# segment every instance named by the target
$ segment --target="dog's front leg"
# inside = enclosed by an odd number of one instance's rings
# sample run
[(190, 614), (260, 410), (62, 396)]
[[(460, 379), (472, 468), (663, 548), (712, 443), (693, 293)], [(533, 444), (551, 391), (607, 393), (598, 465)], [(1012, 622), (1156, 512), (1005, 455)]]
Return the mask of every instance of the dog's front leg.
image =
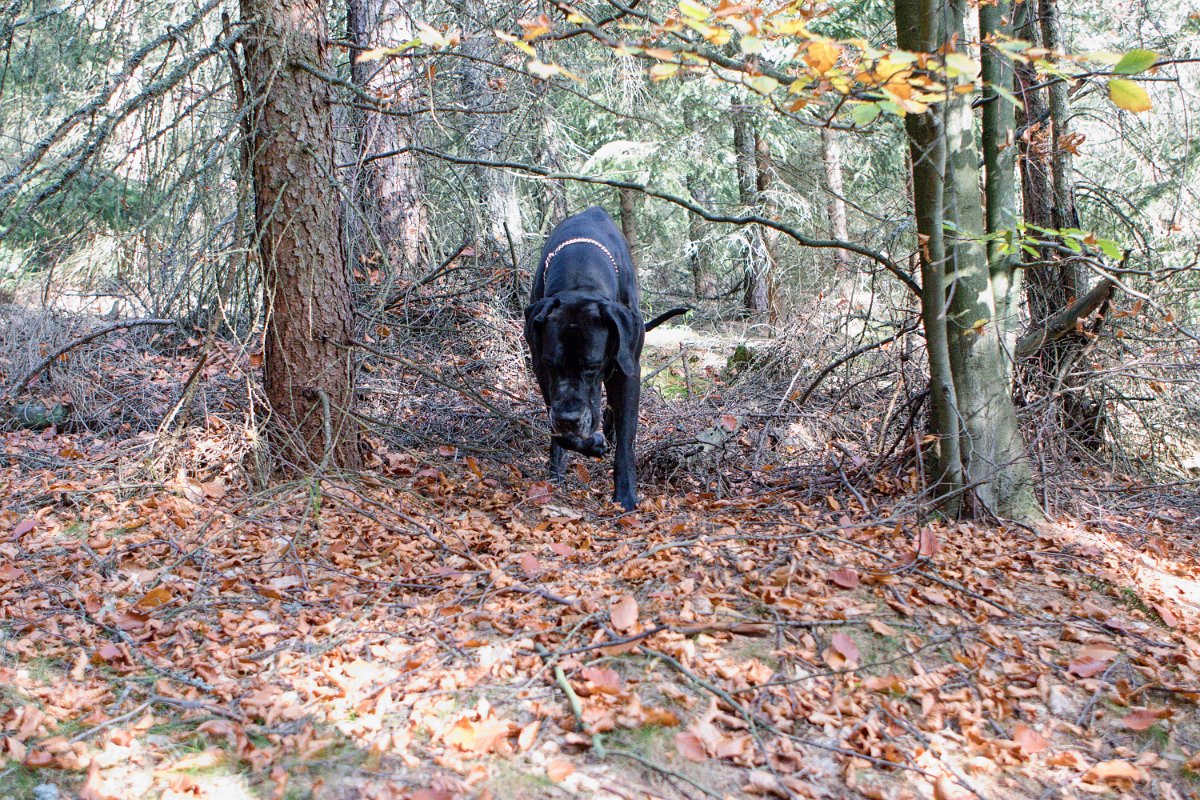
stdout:
[(619, 372), (606, 382), (606, 390), (613, 414), (615, 451), (614, 468), (614, 500), (628, 511), (636, 508), (638, 502), (634, 445), (638, 420), (638, 407), (640, 395), (640, 382), (637, 377), (627, 377)]
[(566, 450), (551, 438), (549, 461), (549, 471), (553, 480), (560, 482), (565, 479), (566, 457)]

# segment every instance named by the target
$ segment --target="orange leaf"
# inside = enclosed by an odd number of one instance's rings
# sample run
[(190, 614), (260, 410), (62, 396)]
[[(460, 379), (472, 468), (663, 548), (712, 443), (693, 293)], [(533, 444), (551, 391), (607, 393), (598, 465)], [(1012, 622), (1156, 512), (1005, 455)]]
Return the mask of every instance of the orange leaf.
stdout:
[(1106, 782), (1144, 781), (1147, 776), (1137, 767), (1125, 760), (1112, 760), (1096, 764), (1084, 774), (1083, 781), (1093, 783)]
[(938, 553), (940, 549), (938, 539), (934, 531), (929, 526), (923, 526), (918, 533), (917, 552), (918, 557), (932, 557)]
[(173, 596), (169, 589), (164, 586), (158, 586), (147, 593), (137, 601), (136, 605), (141, 608), (150, 609), (163, 605), (171, 601)]
[(558, 783), (562, 781), (575, 771), (574, 765), (567, 761), (563, 760), (553, 760), (547, 765), (546, 770), (547, 777), (554, 783)]
[(521, 560), (521, 566), (527, 577), (532, 578), (539, 574), (543, 570), (537, 558), (531, 553), (526, 553)]
[(13, 528), (11, 540), (15, 541), (31, 531), (36, 527), (36, 520), (30, 518), (22, 521)]
[(805, 62), (815, 71), (822, 74), (829, 71), (836, 64), (841, 52), (841, 48), (832, 42), (825, 40), (816, 40), (810, 44), (804, 56)]
[(614, 604), (610, 608), (610, 616), (613, 627), (619, 632), (627, 632), (634, 628), (638, 619), (638, 606), (636, 601), (631, 595), (624, 595)]
[(522, 752), (528, 751), (534, 744), (541, 722), (539, 719), (534, 721), (523, 727), (518, 736), (518, 750)]
[(1035, 730), (1024, 724), (1016, 724), (1013, 730), (1013, 739), (1018, 745), (1023, 753), (1028, 756), (1038, 753), (1046, 749), (1050, 745), (1043, 736)]
[(623, 690), (623, 681), (618, 673), (610, 668), (586, 667), (579, 672), (583, 678), (591, 683), (593, 688), (601, 693), (617, 695)]

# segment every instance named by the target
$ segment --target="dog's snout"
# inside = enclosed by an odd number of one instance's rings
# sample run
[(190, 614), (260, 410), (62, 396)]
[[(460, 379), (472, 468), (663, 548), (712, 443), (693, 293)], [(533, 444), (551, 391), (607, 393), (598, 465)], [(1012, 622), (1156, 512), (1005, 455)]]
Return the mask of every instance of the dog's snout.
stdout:
[(574, 433), (579, 429), (583, 414), (581, 410), (565, 409), (555, 409), (551, 414), (551, 422), (553, 428), (556, 433)]

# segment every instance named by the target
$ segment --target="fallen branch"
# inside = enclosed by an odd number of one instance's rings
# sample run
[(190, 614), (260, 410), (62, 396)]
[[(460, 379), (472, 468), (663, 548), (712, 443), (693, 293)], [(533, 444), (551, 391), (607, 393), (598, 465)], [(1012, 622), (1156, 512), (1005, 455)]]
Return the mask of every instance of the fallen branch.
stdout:
[(1017, 342), (1014, 349), (1014, 359), (1023, 359), (1033, 355), (1046, 346), (1064, 337), (1074, 331), (1077, 321), (1087, 317), (1103, 304), (1110, 296), (1116, 284), (1111, 280), (1104, 278), (1075, 302), (1053, 315), (1041, 326), (1023, 335)]
[(61, 347), (45, 358), (32, 369), (7, 392), (7, 397), (16, 397), (39, 374), (62, 355), (75, 348), (115, 331), (132, 327), (146, 325), (169, 326), (177, 324), (175, 320), (142, 318), (122, 321), (97, 330), (76, 339)]

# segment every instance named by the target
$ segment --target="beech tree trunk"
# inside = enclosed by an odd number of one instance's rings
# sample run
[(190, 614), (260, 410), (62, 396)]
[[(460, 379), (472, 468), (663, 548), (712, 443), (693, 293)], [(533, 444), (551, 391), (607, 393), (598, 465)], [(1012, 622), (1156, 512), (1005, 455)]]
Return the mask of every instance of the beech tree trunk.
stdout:
[[(356, 147), (360, 165), (354, 178), (354, 196), (366, 227), (352, 242), (356, 251), (369, 259), (377, 251), (394, 274), (415, 274), (421, 259), (422, 241), (427, 222), (420, 165), (414, 153), (401, 154), (372, 161), (371, 156), (404, 148), (414, 141), (414, 117), (403, 117), (361, 109), (355, 111)], [(397, 0), (347, 0), (347, 25), (351, 40), (362, 47), (395, 47), (414, 38), (415, 28), (403, 4)], [(412, 110), (420, 96), (419, 73), (414, 60), (398, 58), (381, 61), (359, 61), (351, 55), (351, 78), (355, 85), (373, 94), (381, 95), (393, 111)]]
[[(933, 420), (941, 449), (937, 459), (943, 483), (957, 474), (953, 463), (947, 463), (957, 437), (963, 486), (974, 484), (973, 495), (978, 503), (947, 507), (952, 512), (967, 510), (1020, 519), (1037, 518), (1040, 513), (1034, 496), (1031, 474), (1007, 379), (1006, 358), (997, 330), (997, 306), (988, 260), (981, 241), (986, 230), (979, 178), (980, 153), (973, 131), (970, 98), (951, 92), (949, 100), (921, 115), (909, 114), (905, 121), (911, 144), (914, 172), (937, 169), (939, 141), (945, 146), (942, 180), (930, 191), (924, 174), (913, 178), (923, 279), (934, 283), (923, 287), (923, 319), (930, 349), (931, 383), (935, 406)], [(898, 40), (903, 49), (931, 52), (944, 48), (949, 41), (964, 41), (965, 0), (895, 0)], [(948, 395), (940, 349), (943, 328), (955, 407), (938, 410), (939, 395)], [(939, 256), (945, 261), (946, 295), (936, 291)], [(942, 205), (938, 209), (936, 187), (943, 186)]]
[(326, 466), (357, 467), (360, 458), (358, 426), (348, 414), (354, 401), (353, 364), (347, 345), (353, 333), (348, 271), (340, 237), (339, 196), (331, 177), (336, 169), (330, 89), (324, 82), (293, 64), (306, 63), (327, 73), (330, 60), (323, 4), (315, 0), (242, 0), (242, 15), (251, 32), (245, 40), (246, 77), (255, 112), (253, 131), (253, 174), (260, 260), (268, 315), (263, 379), (273, 415), (272, 433), (292, 467)]

